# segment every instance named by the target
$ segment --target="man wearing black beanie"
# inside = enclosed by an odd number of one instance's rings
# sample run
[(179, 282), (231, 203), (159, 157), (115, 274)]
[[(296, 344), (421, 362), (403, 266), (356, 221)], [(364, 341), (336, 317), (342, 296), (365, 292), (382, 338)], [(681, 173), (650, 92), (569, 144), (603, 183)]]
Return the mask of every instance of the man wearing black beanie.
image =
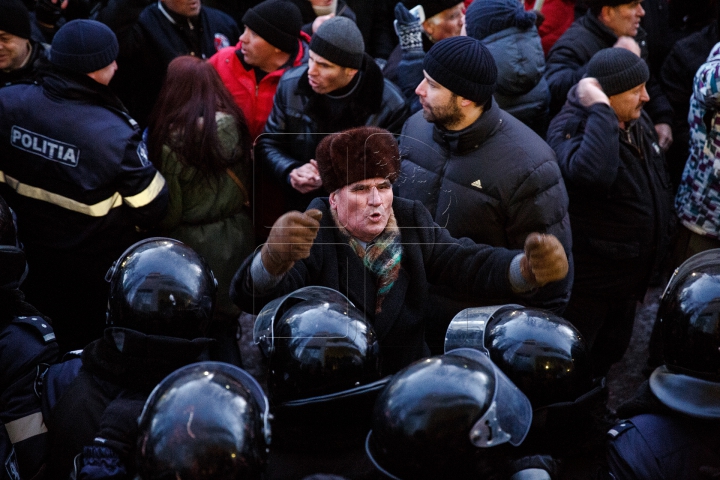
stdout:
[(164, 215), (168, 196), (165, 181), (150, 163), (138, 126), (108, 86), (117, 68), (118, 43), (115, 35), (105, 24), (91, 20), (73, 20), (63, 25), (53, 39), (49, 67), (43, 74), (43, 83), (23, 83), (0, 88), (0, 194), (17, 213), (18, 225), (29, 267), (24, 289), (27, 298), (53, 319), (55, 332), (62, 352), (78, 349), (102, 334), (108, 288), (104, 278), (109, 266), (129, 246), (141, 238), (138, 228), (150, 228)]
[(31, 25), (30, 14), (21, 0), (0, 0), (0, 52), (0, 88), (21, 80), (33, 80), (38, 74), (38, 68), (46, 62), (46, 48), (40, 43), (31, 39)]
[(270, 172), (285, 190), (287, 204), (286, 209), (304, 209), (311, 199), (321, 193), (322, 182), (314, 161), (315, 149), (325, 135), (345, 129), (364, 125), (381, 127), (397, 134), (408, 115), (405, 100), (398, 88), (384, 78), (374, 60), (365, 53), (364, 40), (356, 24), (344, 16), (330, 18), (320, 26), (311, 39), (308, 65), (289, 70), (280, 80), (272, 109), (263, 134), (259, 139), (256, 153), (260, 161), (260, 167)]
[[(553, 233), (564, 246), (570, 261), (570, 272), (565, 279), (542, 291), (523, 295), (524, 304), (561, 313), (568, 301), (572, 279), (571, 237), (568, 213), (568, 196), (552, 149), (527, 126), (499, 107), (493, 97), (498, 73), (493, 56), (480, 40), (464, 35), (438, 41), (425, 55), (423, 61), (424, 79), (415, 90), (423, 109), (409, 118), (399, 139), (403, 159), (400, 178), (394, 188), (400, 197), (421, 201), (433, 216), (435, 222), (445, 227), (456, 238), (464, 237), (496, 247), (521, 248), (528, 234), (534, 232)], [(443, 318), (447, 323), (462, 309), (480, 305), (455, 302), (456, 297), (467, 297), (464, 293), (435, 288), (429, 305), (437, 310), (428, 314)], [(441, 347), (444, 339), (444, 329), (439, 329), (430, 347)], [(509, 298), (491, 300), (489, 304), (511, 303)]]
[(567, 103), (549, 125), (548, 142), (556, 152), (570, 198), (570, 216), (573, 232), (573, 251), (575, 259), (575, 280), (571, 298), (564, 316), (580, 330), (589, 346), (597, 378), (605, 375), (613, 363), (621, 359), (629, 343), (638, 301), (643, 301), (651, 274), (657, 267), (668, 247), (671, 224), (672, 192), (662, 150), (652, 122), (643, 107), (649, 100), (646, 84), (650, 75), (647, 65), (639, 56), (623, 48), (607, 48), (596, 53), (588, 63), (586, 77), (570, 90)]

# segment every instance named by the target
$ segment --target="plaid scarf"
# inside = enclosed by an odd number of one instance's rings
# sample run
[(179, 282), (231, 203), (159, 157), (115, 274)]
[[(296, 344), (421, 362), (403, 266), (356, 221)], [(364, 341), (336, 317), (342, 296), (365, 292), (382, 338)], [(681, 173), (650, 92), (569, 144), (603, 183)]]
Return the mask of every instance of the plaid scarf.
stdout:
[(381, 313), (383, 301), (393, 286), (399, 274), (402, 257), (402, 246), (399, 240), (399, 232), (394, 215), (391, 213), (385, 230), (372, 242), (367, 244), (366, 249), (341, 225), (336, 216), (335, 210), (330, 209), (336, 225), (340, 231), (348, 240), (349, 245), (362, 260), (365, 267), (375, 275), (377, 288), (375, 314)]

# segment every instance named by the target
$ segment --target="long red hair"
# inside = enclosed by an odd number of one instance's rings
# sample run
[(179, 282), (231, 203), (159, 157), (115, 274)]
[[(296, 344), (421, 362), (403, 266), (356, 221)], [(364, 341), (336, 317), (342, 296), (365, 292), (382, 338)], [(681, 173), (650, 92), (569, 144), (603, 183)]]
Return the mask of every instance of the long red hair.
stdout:
[[(205, 61), (193, 56), (180, 56), (170, 62), (164, 84), (149, 118), (148, 131), (148, 147), (151, 161), (159, 168), (164, 144), (170, 146), (182, 163), (196, 167), (205, 176), (220, 175), (230, 165), (239, 161), (249, 163), (250, 141), (246, 120), (242, 112), (234, 101), (215, 69)], [(223, 112), (233, 117), (237, 126), (240, 140), (240, 145), (234, 158), (228, 159), (223, 157), (217, 132), (216, 112)]]

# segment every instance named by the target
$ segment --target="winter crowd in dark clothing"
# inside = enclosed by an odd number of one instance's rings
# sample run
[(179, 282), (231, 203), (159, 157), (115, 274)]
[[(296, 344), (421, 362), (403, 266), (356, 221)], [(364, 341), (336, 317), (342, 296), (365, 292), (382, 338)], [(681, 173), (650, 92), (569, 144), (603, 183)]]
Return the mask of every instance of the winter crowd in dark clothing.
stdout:
[[(700, 433), (679, 428), (686, 412), (669, 409), (646, 384), (633, 403), (617, 412), (607, 410), (604, 377), (629, 345), (636, 310), (650, 286), (662, 284), (691, 255), (720, 246), (720, 9), (714, 0), (699, 0), (692, 15), (670, 0), (207, 0), (0, 0), (0, 321), (0, 479), (150, 479), (135, 460), (151, 449), (138, 429), (137, 417), (148, 415), (152, 389), (173, 372), (197, 361), (215, 361), (262, 370), (241, 357), (239, 317), (277, 320), (298, 302), (326, 298), (315, 293), (286, 300), (305, 287), (328, 287), (361, 312), (380, 353), (373, 379), (283, 403), (272, 397), (277, 384), (263, 385), (284, 425), (293, 414), (332, 418), (338, 405), (360, 409), (346, 445), (315, 438), (315, 450), (280, 437), (265, 475), (246, 478), (292, 479), (318, 472), (317, 478), (408, 478), (385, 469), (377, 437), (366, 435), (373, 402), (387, 384), (423, 359), (446, 352), (448, 327), (467, 317), (467, 346), (492, 354), (472, 341), (484, 341), (499, 304), (530, 311), (529, 318), (560, 318), (564, 335), (579, 338), (589, 362), (585, 381), (561, 402), (533, 407), (530, 441), (519, 449), (490, 442), (478, 451), (498, 452), (486, 478), (591, 479), (656, 479), (652, 463), (689, 466), (683, 479), (718, 478), (720, 455), (712, 433), (720, 434), (719, 399), (713, 399)], [(643, 431), (681, 432), (688, 444), (708, 444), (700, 459), (687, 447), (674, 458), (661, 441), (638, 442)], [(182, 316), (204, 322), (194, 334), (180, 333), (166, 315), (186, 307), (185, 293), (198, 302)], [(116, 275), (143, 263), (144, 248), (159, 252), (142, 278)], [(530, 346), (545, 341), (540, 333), (525, 345), (528, 362), (551, 369), (553, 352), (533, 359)], [(129, 296), (126, 317), (112, 316), (116, 284)], [(306, 365), (324, 348), (302, 338)], [(136, 326), (155, 315), (166, 319), (156, 331)], [(467, 437), (480, 447), (485, 430), (474, 423)], [(193, 274), (213, 285), (213, 294), (200, 295)], [(196, 470), (176, 478), (233, 478)], [(543, 377), (543, 389), (556, 389), (561, 375)], [(202, 260), (171, 256), (183, 248), (199, 253)], [(266, 342), (260, 322), (252, 333), (256, 344)], [(484, 428), (504, 427), (501, 413)], [(506, 372), (528, 398), (527, 384)], [(327, 359), (300, 373), (317, 374)], [(487, 368), (469, 356), (465, 368)], [(330, 357), (348, 355), (338, 342)], [(659, 357), (646, 369), (665, 368)], [(186, 277), (168, 264), (193, 271)], [(587, 447), (572, 449), (568, 437)]]

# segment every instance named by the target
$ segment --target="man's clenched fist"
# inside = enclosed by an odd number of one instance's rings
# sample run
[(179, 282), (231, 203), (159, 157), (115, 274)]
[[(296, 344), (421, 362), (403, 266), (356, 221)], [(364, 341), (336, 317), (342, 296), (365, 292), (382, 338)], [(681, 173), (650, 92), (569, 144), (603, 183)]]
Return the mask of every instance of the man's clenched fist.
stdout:
[(537, 285), (542, 286), (550, 282), (561, 280), (567, 275), (569, 267), (567, 257), (563, 247), (559, 240), (554, 235), (548, 234), (531, 233), (526, 239), (524, 248), (525, 254), (520, 263), (522, 275), (529, 282)]
[(268, 273), (278, 277), (291, 269), (296, 261), (309, 257), (312, 245), (317, 235), (320, 226), (319, 222), (323, 214), (316, 208), (305, 212), (292, 211), (283, 215), (274, 223), (267, 240), (261, 250), (261, 260)]

